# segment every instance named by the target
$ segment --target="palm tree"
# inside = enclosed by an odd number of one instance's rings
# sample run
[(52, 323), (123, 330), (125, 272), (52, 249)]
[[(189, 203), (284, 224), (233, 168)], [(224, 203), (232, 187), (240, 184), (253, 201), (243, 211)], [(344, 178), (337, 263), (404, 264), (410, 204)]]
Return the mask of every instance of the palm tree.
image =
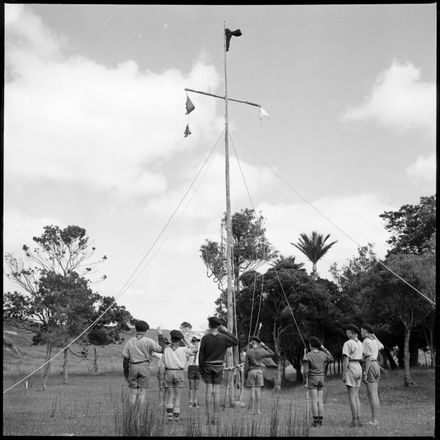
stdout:
[(303, 233), (300, 234), (299, 243), (290, 243), (302, 252), (312, 263), (312, 271), (311, 275), (315, 280), (317, 277), (317, 263), (337, 241), (327, 244), (325, 244), (331, 234), (328, 234), (324, 239), (323, 235), (313, 231), (310, 237)]

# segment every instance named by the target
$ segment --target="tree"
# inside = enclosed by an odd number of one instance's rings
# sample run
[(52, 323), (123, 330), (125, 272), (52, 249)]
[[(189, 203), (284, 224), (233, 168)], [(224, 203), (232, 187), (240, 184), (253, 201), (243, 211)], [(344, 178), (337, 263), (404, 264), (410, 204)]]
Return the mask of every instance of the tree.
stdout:
[(301, 251), (312, 263), (312, 276), (315, 280), (318, 276), (317, 271), (317, 263), (328, 251), (337, 241), (327, 244), (325, 244), (331, 235), (329, 234), (325, 237), (314, 230), (310, 236), (302, 232), (299, 239), (298, 244), (290, 243), (295, 247)]
[[(85, 229), (77, 226), (68, 226), (63, 229), (57, 226), (51, 225), (43, 227), (43, 235), (33, 238), (35, 246), (32, 250), (27, 244), (23, 245), (24, 258), (17, 258), (11, 253), (6, 253), (5, 257), (6, 263), (9, 269), (8, 278), (20, 287), (24, 293), (15, 292), (4, 295), (9, 308), (8, 314), (17, 316), (20, 304), (25, 306), (25, 315), (41, 324), (35, 339), (39, 343), (47, 344), (46, 361), (50, 360), (53, 347), (60, 345), (75, 331), (75, 327), (88, 320), (93, 294), (85, 277), (94, 273), (96, 266), (106, 260), (106, 255), (95, 261), (90, 261), (96, 250), (90, 243)], [(50, 372), (50, 362), (44, 369), (44, 384)], [(67, 350), (65, 352), (65, 380), (67, 380)], [(105, 275), (100, 279), (106, 279)]]
[[(84, 338), (85, 342), (92, 345), (94, 354), (92, 372), (96, 374), (99, 370), (98, 361), (98, 346), (102, 346), (107, 345), (115, 341), (115, 339), (119, 340), (119, 333), (122, 331), (127, 331), (131, 328), (127, 325), (132, 322), (133, 318), (129, 311), (125, 310), (125, 306), (119, 306), (115, 301), (113, 297), (103, 296), (95, 294), (94, 312), (90, 319), (91, 323), (101, 317), (85, 336)], [(111, 324), (116, 324), (115, 328), (109, 329), (107, 326)], [(106, 309), (108, 311), (102, 316), (101, 316)]]
[[(415, 385), (410, 372), (410, 340), (413, 330), (423, 323), (433, 312), (433, 307), (419, 294), (388, 271), (382, 268), (379, 273), (379, 280), (376, 280), (373, 291), (375, 295), (374, 299), (378, 305), (400, 321), (404, 329), (404, 386)], [(386, 261), (387, 265), (400, 276), (405, 277), (406, 281), (416, 288), (421, 288), (417, 273), (417, 260), (418, 256), (413, 254), (392, 254)]]
[(390, 238), (387, 242), (391, 247), (388, 253), (409, 253), (418, 254), (422, 252), (427, 241), (431, 239), (436, 230), (436, 195), (426, 197), (421, 197), (419, 205), (412, 205), (408, 204), (404, 205), (397, 211), (386, 211), (379, 216), (385, 221), (385, 229), (392, 234)]
[[(266, 262), (274, 258), (277, 254), (270, 243), (265, 236), (264, 217), (256, 214), (255, 210), (246, 208), (232, 215), (233, 259), (234, 291), (240, 291), (240, 275), (246, 271), (255, 270)], [(217, 285), (221, 293), (216, 302), (217, 306), (217, 315), (223, 319), (226, 315), (226, 277), (227, 273), (226, 264), (226, 248), (223, 238), (223, 231), (221, 243), (208, 240), (200, 247), (201, 257), (206, 267), (207, 272), (207, 276), (213, 278)], [(221, 223), (221, 229), (224, 230), (226, 222), (226, 217), (224, 216)]]

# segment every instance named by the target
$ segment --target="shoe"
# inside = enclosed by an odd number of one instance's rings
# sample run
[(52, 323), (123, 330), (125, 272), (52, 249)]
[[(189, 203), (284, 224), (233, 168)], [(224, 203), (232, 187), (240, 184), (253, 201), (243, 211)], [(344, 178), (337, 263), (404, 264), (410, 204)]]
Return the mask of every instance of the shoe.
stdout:
[(358, 423), (354, 421), (350, 422), (349, 428), (350, 427), (354, 428), (352, 427), (358, 427)]
[(311, 427), (315, 428), (316, 427), (318, 426), (316, 421), (313, 421), (311, 425)]
[(193, 402), (190, 402), (189, 405), (189, 407), (193, 407), (194, 406)]
[(197, 404), (199, 403), (194, 403), (193, 406), (195, 408), (199, 408), (201, 407)]
[(379, 422), (378, 424), (378, 421), (370, 421), (369, 420), (368, 425), (373, 426), (378, 426)]

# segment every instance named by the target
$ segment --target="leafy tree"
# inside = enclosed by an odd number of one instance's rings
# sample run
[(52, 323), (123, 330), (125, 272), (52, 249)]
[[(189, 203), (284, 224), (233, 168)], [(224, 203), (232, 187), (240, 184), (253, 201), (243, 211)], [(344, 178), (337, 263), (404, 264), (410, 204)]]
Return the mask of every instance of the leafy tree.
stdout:
[(330, 238), (330, 233), (325, 237), (314, 230), (310, 236), (302, 232), (299, 239), (298, 244), (290, 243), (295, 247), (301, 251), (312, 263), (312, 276), (315, 280), (317, 277), (317, 263), (328, 251), (337, 241), (330, 243), (326, 244), (326, 241)]
[(398, 211), (386, 211), (379, 216), (385, 221), (385, 229), (392, 234), (390, 238), (387, 242), (391, 247), (388, 253), (409, 253), (418, 254), (422, 252), (427, 241), (431, 239), (436, 230), (436, 195), (426, 197), (420, 197), (420, 204), (414, 205), (407, 204), (402, 206)]
[[(242, 273), (256, 269), (266, 262), (275, 257), (277, 253), (265, 236), (264, 217), (256, 214), (255, 210), (246, 208), (232, 215), (233, 260), (234, 292), (240, 291), (240, 277)], [(216, 302), (217, 308), (217, 315), (223, 319), (226, 315), (226, 279), (227, 275), (226, 254), (226, 245), (222, 237), (221, 243), (208, 240), (207, 239), (200, 249), (201, 257), (207, 269), (207, 276), (213, 278), (221, 292), (219, 297)], [(226, 216), (224, 216), (221, 223), (222, 235), (226, 224)]]
[[(81, 327), (82, 323), (87, 322), (93, 312), (93, 293), (89, 286), (90, 282), (85, 277), (94, 273), (96, 266), (106, 260), (106, 256), (94, 261), (90, 261), (96, 250), (90, 243), (85, 229), (77, 226), (68, 226), (63, 229), (57, 226), (52, 225), (44, 227), (42, 236), (33, 237), (34, 246), (32, 250), (27, 244), (23, 245), (24, 258), (17, 258), (11, 253), (6, 253), (5, 258), (9, 271), (7, 275), (9, 279), (20, 287), (24, 293), (15, 292), (4, 295), (9, 316), (13, 316), (23, 318), (27, 317), (41, 324), (35, 339), (35, 343), (43, 343), (47, 345), (46, 362), (50, 359), (53, 348), (62, 344)], [(50, 362), (44, 369), (44, 381), (46, 381), (50, 370)], [(65, 351), (64, 373), (67, 381), (67, 351)]]
[[(415, 384), (411, 377), (410, 370), (410, 339), (413, 331), (425, 321), (433, 313), (433, 307), (419, 294), (388, 271), (381, 267), (378, 278), (373, 287), (374, 299), (377, 305), (382, 308), (390, 315), (398, 319), (401, 323), (404, 329), (404, 386), (409, 386)], [(420, 289), (421, 284), (417, 274), (417, 255), (409, 254), (395, 254), (389, 256), (386, 262), (389, 267), (413, 286)]]
[[(132, 322), (133, 318), (129, 311), (125, 310), (125, 306), (119, 306), (115, 301), (113, 297), (103, 296), (95, 293), (94, 311), (90, 319), (91, 323), (95, 321), (101, 316), (99, 320), (85, 336), (84, 341), (92, 345), (94, 354), (92, 372), (99, 372), (98, 359), (99, 355), (98, 350), (98, 346), (102, 346), (107, 345), (119, 339), (119, 333), (122, 331), (127, 331), (131, 328), (127, 325)], [(117, 324), (111, 330), (107, 327), (110, 324)], [(106, 309), (108, 311), (101, 317)]]

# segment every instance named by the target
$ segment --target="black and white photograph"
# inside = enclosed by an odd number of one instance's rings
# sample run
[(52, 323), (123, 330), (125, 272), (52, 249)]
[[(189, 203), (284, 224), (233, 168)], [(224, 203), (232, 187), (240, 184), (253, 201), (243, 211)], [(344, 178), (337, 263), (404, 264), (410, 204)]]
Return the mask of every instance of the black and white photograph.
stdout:
[(3, 436), (196, 437), (436, 437), (436, 243), (437, 3), (341, 4), (67, 4), (4, 3), (3, 170)]

